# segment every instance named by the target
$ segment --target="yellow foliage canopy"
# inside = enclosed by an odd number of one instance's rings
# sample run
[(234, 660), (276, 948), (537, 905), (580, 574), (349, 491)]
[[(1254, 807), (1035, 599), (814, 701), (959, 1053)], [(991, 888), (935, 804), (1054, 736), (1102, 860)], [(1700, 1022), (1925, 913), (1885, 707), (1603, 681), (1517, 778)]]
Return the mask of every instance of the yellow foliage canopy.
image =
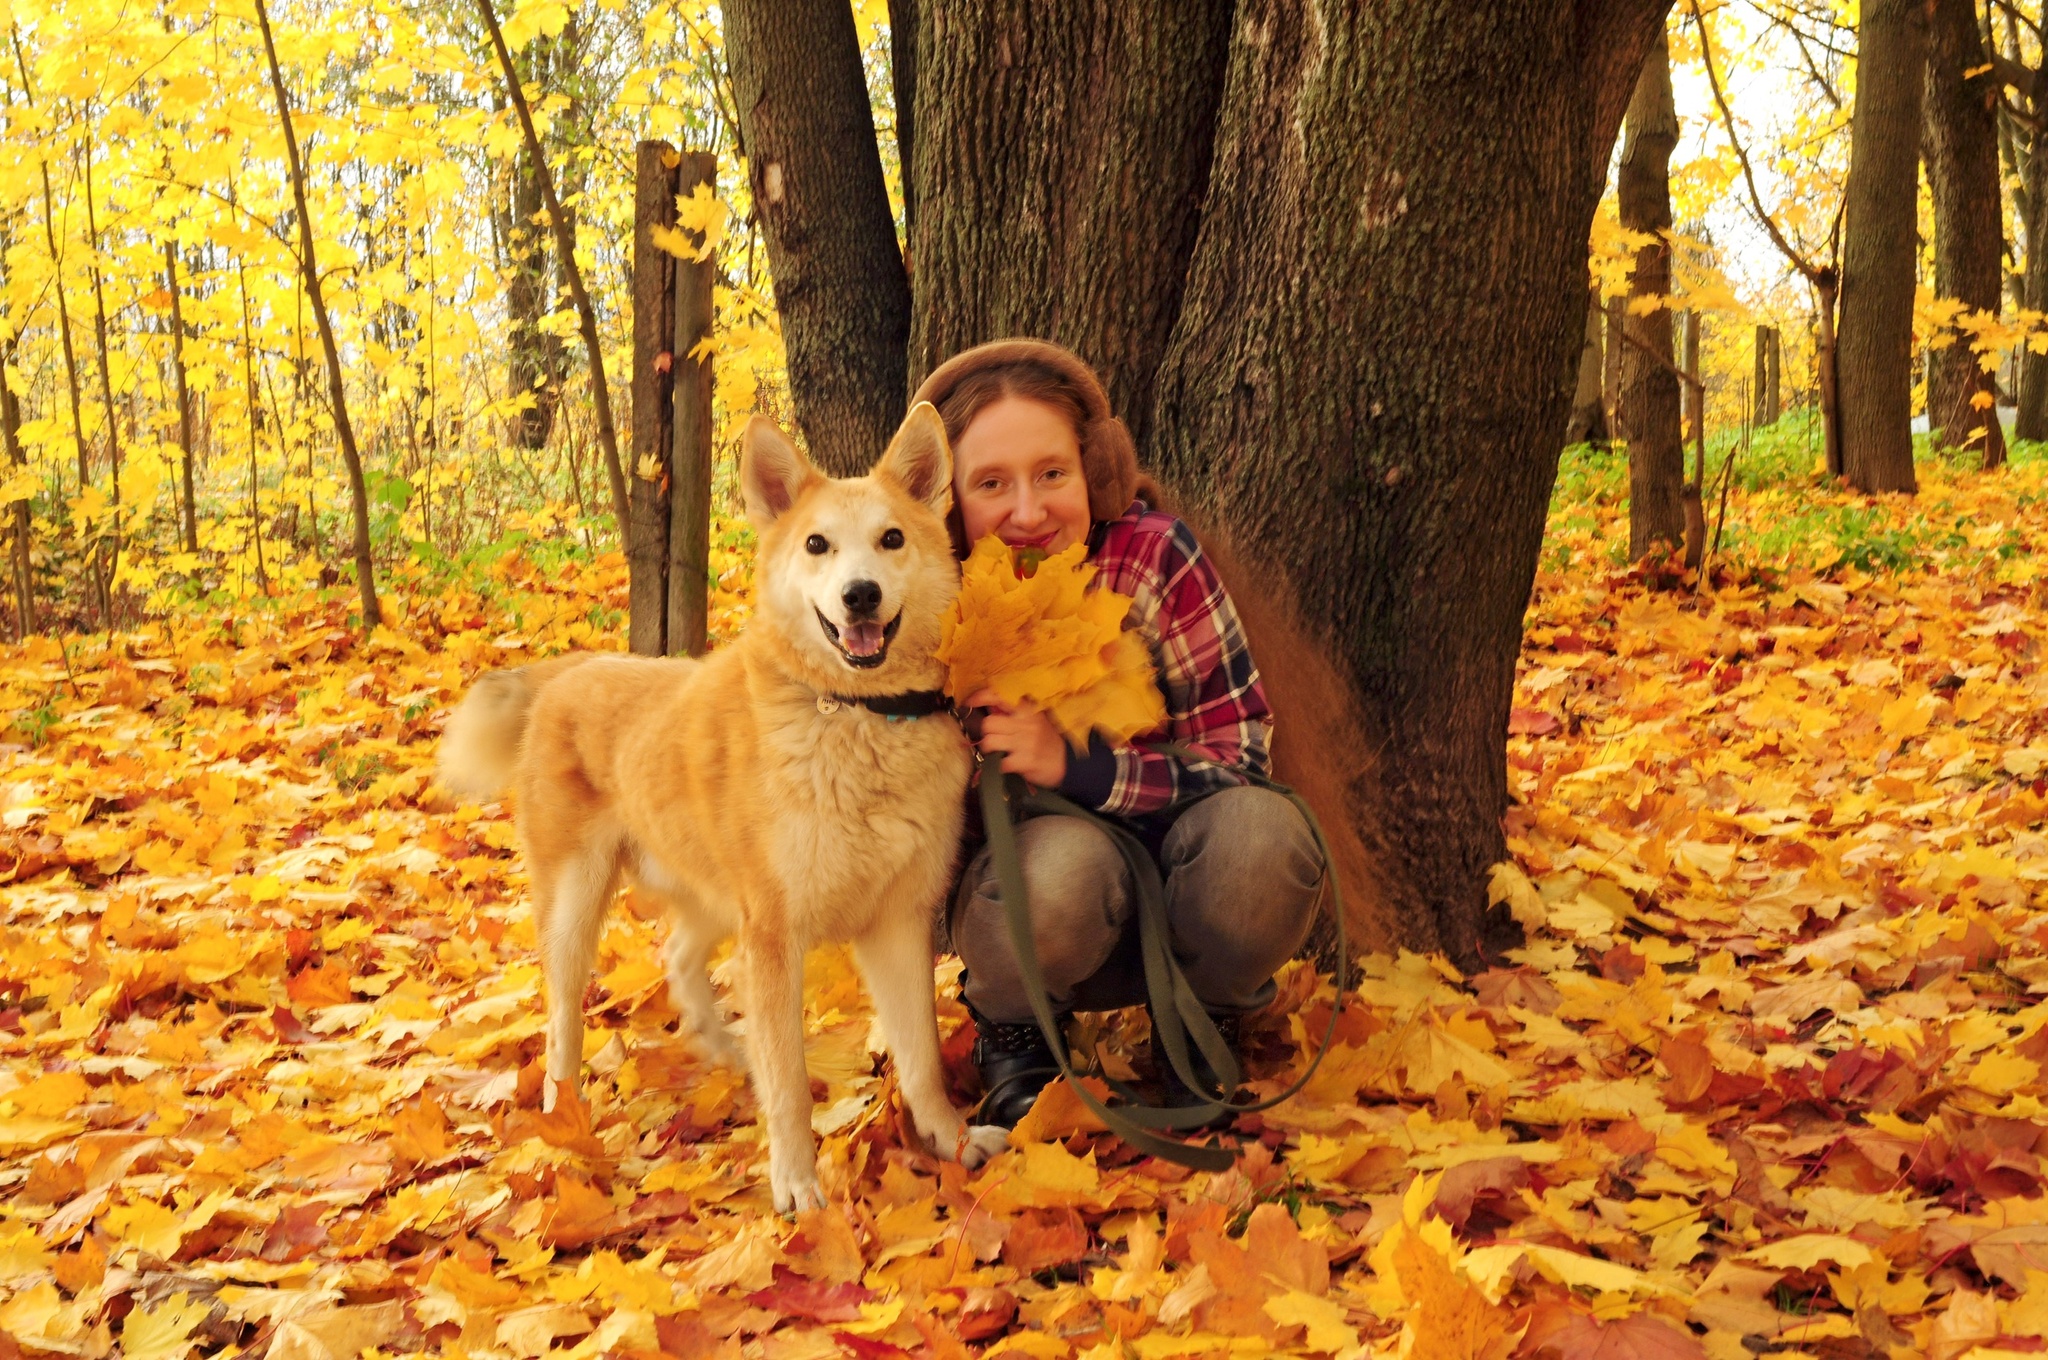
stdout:
[(1162, 724), (1166, 713), (1149, 654), (1140, 636), (1123, 628), (1132, 600), (1107, 589), (1090, 589), (1097, 570), (1085, 562), (1085, 545), (1077, 544), (1040, 562), (1030, 575), (1021, 575), (1006, 545), (992, 535), (976, 545), (964, 567), (961, 593), (947, 621), (937, 656), (947, 668), (946, 692), (960, 702), (986, 688), (1006, 707), (1030, 706), (1044, 711), (1075, 749), (1084, 749), (1093, 730), (1118, 747)]

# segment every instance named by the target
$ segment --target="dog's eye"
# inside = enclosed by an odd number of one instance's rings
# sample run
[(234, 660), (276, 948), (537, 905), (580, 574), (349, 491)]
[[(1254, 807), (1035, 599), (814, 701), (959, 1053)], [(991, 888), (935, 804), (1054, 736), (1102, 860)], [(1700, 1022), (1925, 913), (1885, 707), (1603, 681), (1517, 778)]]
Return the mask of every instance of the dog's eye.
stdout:
[(881, 536), (880, 545), (883, 549), (890, 550), (901, 549), (904, 544), (904, 536), (901, 530), (896, 528), (891, 528)]
[(821, 555), (829, 550), (830, 545), (824, 536), (817, 534), (811, 534), (806, 541), (806, 550), (813, 555)]

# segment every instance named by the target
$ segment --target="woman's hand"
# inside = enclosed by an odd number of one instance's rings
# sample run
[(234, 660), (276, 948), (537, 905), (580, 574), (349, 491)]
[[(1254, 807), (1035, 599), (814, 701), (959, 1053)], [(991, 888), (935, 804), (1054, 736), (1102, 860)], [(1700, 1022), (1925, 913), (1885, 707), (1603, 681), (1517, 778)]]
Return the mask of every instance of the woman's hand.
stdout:
[(1001, 771), (1019, 775), (1039, 788), (1057, 788), (1067, 774), (1068, 745), (1043, 712), (1027, 707), (1013, 709), (1000, 704), (992, 692), (984, 690), (971, 697), (967, 707), (988, 709), (982, 721), (979, 748), (985, 757), (1001, 757)]

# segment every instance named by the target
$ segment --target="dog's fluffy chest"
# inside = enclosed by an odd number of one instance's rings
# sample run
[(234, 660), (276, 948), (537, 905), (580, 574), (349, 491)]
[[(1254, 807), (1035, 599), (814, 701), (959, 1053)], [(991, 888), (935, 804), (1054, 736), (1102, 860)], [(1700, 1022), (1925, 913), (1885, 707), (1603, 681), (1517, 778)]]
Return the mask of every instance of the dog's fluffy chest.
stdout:
[(957, 846), (972, 756), (959, 729), (944, 715), (894, 722), (855, 707), (824, 714), (812, 708), (770, 725), (762, 734), (763, 776), (771, 802), (789, 814), (780, 827), (782, 872), (793, 882), (828, 900), (863, 896), (862, 886), (879, 890), (909, 868), (936, 861), (949, 865)]

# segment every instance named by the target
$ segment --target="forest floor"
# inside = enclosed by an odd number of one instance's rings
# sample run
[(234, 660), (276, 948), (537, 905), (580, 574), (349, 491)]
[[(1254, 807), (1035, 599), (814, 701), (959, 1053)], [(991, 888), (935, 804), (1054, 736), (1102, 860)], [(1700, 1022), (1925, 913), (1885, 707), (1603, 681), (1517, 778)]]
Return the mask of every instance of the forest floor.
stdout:
[[(1384, 1355), (1499, 1357), (1995, 1356), (2048, 1346), (2048, 916), (2048, 671), (2043, 670), (2048, 460), (1987, 476), (1931, 460), (1917, 500), (1873, 503), (1820, 488), (1789, 435), (1773, 472), (1765, 439), (1730, 487), (1726, 560), (1703, 589), (1615, 563), (1626, 532), (1612, 454), (1568, 454), (1530, 614), (1510, 739), (1510, 851), (1494, 888), (1529, 928), (1529, 945), (1476, 978), (1416, 955), (1373, 955), (1338, 1024), (1338, 1043), (1303, 1096), (1241, 1127), (1238, 1166), (1209, 1176), (1134, 1157), (1055, 1093), (1008, 1152), (973, 1174), (909, 1150), (859, 984), (841, 952), (811, 958), (806, 1013), (828, 1208), (790, 1224), (771, 1214), (750, 1093), (674, 1034), (651, 919), (616, 912), (588, 1001), (586, 1106), (539, 1114), (540, 982), (508, 809), (457, 805), (429, 780), (438, 725), (478, 669), (614, 637), (624, 578), (619, 564), (510, 553), (466, 582), (393, 584), (394, 626), (359, 641), (342, 595), (199, 608), (138, 630), (0, 650), (0, 907), (0, 1355), (385, 1355), (734, 1357)], [(1260, 1085), (1282, 1084), (1323, 1034), (1331, 988), (1297, 964), (1251, 1035)], [(964, 1014), (949, 996), (940, 1021), (965, 1098)], [(1107, 1033), (1112, 1066), (1132, 1056), (1142, 1018)], [(728, 631), (745, 611), (740, 565), (719, 613)]]

